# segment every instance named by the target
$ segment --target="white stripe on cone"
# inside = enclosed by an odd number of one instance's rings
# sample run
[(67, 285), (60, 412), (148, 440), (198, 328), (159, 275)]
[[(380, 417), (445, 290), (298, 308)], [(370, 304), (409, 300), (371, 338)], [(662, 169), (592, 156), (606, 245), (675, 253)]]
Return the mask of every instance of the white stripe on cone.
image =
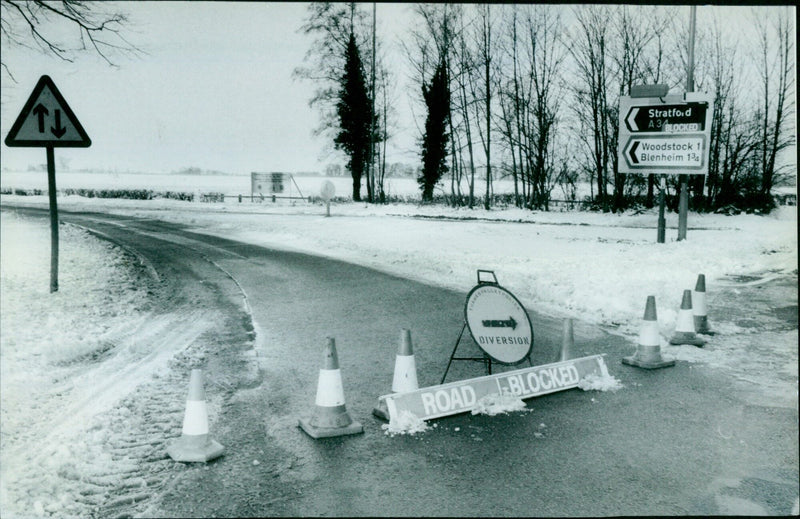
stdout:
[(396, 358), (392, 388), (392, 392), (406, 392), (418, 389), (418, 385), (414, 355), (397, 355)]
[(679, 313), (677, 319), (675, 332), (680, 332), (695, 333), (694, 320), (692, 309), (679, 310)]
[(694, 316), (707, 316), (706, 296), (706, 292), (702, 292), (692, 291), (692, 302), (693, 306), (692, 311)]
[(317, 406), (330, 407), (340, 406), (345, 404), (341, 374), (340, 369), (327, 370), (329, 369), (320, 369), (315, 403)]
[(182, 434), (187, 435), (203, 435), (209, 433), (208, 424), (207, 405), (205, 401), (201, 401), (187, 400), (186, 405), (186, 411), (184, 417), (182, 429)]
[(646, 346), (660, 346), (660, 335), (657, 321), (644, 320), (642, 324), (639, 336), (639, 345)]

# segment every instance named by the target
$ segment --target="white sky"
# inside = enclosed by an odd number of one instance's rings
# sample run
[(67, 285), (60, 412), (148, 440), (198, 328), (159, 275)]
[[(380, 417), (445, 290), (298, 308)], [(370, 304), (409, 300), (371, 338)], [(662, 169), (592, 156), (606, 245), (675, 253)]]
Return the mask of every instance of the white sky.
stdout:
[[(292, 79), (292, 70), (300, 65), (312, 39), (297, 31), (306, 17), (307, 3), (257, 3), (129, 2), (119, 6), (130, 15), (132, 25), (126, 36), (150, 54), (137, 58), (116, 58), (119, 68), (111, 68), (97, 56), (86, 53), (73, 64), (22, 49), (3, 46), (3, 59), (11, 66), (17, 85), (4, 77), (2, 87), (2, 135), (3, 139), (42, 74), (50, 76), (91, 138), (92, 146), (87, 149), (58, 149), (55, 155), (67, 157), (72, 168), (94, 167), (167, 172), (189, 166), (239, 173), (254, 171), (321, 171), (328, 162), (343, 162), (339, 156), (325, 158), (325, 141), (311, 135), (318, 122), (317, 112), (307, 106), (315, 87), (308, 81)], [(2, 145), (3, 167), (26, 168), (29, 163), (45, 163), (44, 149), (9, 148)], [(397, 21), (408, 10), (406, 5), (378, 5), (378, 16)]]
[[(139, 58), (116, 57), (119, 68), (112, 68), (94, 54), (85, 53), (73, 64), (29, 50), (2, 45), (3, 59), (11, 68), (17, 81), (16, 85), (3, 76), (0, 133), (3, 139), (41, 75), (50, 75), (92, 140), (89, 149), (58, 149), (55, 156), (75, 169), (89, 167), (127, 171), (168, 172), (191, 166), (234, 173), (257, 171), (323, 171), (328, 162), (344, 163), (341, 154), (328, 155), (330, 144), (311, 133), (318, 125), (318, 113), (307, 105), (315, 86), (308, 81), (292, 79), (292, 71), (300, 65), (312, 39), (297, 31), (306, 17), (307, 3), (157, 2), (122, 2), (118, 7), (129, 14), (131, 23), (125, 36), (149, 53)], [(405, 56), (399, 51), (398, 40), (413, 20), (409, 4), (377, 4), (378, 31), (391, 45), (393, 71), (398, 82), (396, 107), (401, 127), (390, 145), (388, 161), (416, 162), (419, 156), (415, 148), (416, 129), (410, 115)], [(2, 167), (17, 169), (46, 162), (42, 148), (9, 148), (2, 144)], [(748, 8), (712, 8), (734, 20), (741, 20)], [(698, 24), (702, 23), (704, 7), (699, 9)]]

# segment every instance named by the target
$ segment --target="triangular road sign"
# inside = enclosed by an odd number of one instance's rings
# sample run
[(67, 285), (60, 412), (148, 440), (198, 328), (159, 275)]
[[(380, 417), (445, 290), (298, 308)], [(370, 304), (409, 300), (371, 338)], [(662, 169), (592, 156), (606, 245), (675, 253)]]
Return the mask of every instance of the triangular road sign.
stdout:
[(5, 144), (10, 147), (87, 147), (91, 146), (91, 140), (49, 76), (43, 74), (5, 139)]

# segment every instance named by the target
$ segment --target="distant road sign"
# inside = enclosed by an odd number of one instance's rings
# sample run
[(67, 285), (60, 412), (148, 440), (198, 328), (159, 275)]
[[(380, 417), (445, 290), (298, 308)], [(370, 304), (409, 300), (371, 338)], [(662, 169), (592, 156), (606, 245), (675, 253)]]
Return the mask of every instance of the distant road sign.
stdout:
[(34, 88), (31, 95), (24, 106), (5, 139), (6, 145), (10, 147), (87, 147), (91, 146), (91, 140), (49, 76), (43, 75)]
[(619, 173), (660, 174), (708, 174), (708, 165), (710, 130), (713, 112), (713, 97), (702, 93), (688, 93), (661, 97), (643, 98), (624, 96), (620, 98), (618, 153)]

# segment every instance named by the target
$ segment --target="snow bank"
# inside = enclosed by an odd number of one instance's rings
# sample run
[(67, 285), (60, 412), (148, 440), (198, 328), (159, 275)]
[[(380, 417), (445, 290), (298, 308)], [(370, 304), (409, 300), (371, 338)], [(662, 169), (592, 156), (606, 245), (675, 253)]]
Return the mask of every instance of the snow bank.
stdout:
[(424, 432), (430, 429), (426, 422), (409, 411), (403, 409), (397, 417), (393, 417), (388, 424), (382, 424), (381, 428), (386, 432), (384, 434), (391, 436), (408, 434), (413, 435), (420, 432)]
[(483, 415), (494, 416), (498, 414), (505, 414), (510, 412), (527, 411), (533, 411), (527, 408), (525, 402), (520, 398), (504, 391), (503, 394), (489, 394), (477, 401), (475, 407), (470, 414), (474, 415), (483, 414)]
[(587, 391), (591, 390), (607, 392), (608, 391), (616, 392), (618, 390), (623, 388), (625, 386), (615, 377), (607, 373), (599, 375), (591, 373), (579, 381), (578, 386), (582, 390)]

